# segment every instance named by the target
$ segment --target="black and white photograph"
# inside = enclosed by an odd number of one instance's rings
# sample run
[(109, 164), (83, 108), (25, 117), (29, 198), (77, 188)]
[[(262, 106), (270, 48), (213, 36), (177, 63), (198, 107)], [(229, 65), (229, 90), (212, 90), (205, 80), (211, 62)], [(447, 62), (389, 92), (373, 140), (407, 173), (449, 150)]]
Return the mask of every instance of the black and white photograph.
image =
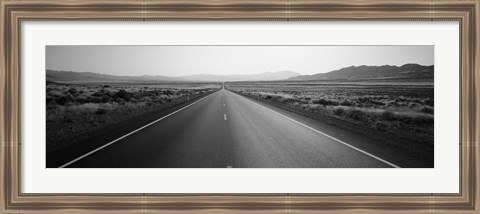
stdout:
[(269, 46), (224, 45), (216, 46), (194, 45), (185, 46), (75, 45), (50, 45), (45, 47), (46, 59), (46, 94), (44, 107), (46, 111), (46, 168), (226, 168), (310, 168), (434, 168), (434, 45), (361, 46), (293, 46), (287, 45)]

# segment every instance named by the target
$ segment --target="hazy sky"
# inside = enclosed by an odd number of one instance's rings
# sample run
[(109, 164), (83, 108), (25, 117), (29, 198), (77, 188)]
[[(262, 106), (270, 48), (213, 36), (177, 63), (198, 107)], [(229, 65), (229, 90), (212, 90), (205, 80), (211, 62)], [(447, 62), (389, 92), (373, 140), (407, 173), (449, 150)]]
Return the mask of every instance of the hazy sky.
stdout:
[(408, 63), (415, 63), (423, 65), (434, 65), (434, 46), (46, 46), (46, 65), (47, 69), (68, 71), (91, 72), (116, 75), (153, 75), (178, 76), (203, 73), (220, 75), (235, 74), (252, 74), (270, 71), (278, 71), (289, 70), (304, 74), (323, 73), (354, 65), (402, 65)]

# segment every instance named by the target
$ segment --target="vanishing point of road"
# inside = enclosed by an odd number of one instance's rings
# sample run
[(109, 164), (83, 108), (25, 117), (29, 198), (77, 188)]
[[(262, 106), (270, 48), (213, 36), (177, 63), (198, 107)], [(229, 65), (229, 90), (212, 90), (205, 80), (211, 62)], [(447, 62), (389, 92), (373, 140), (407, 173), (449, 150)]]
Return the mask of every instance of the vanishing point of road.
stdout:
[(366, 139), (325, 124), (321, 122), (242, 96), (223, 88), (171, 113), (133, 130), (116, 139), (111, 141), (60, 166), (65, 167), (100, 168), (150, 168), (290, 168), (364, 168), (403, 167), (407, 164), (409, 157), (403, 157), (386, 148), (377, 147), (363, 143)]

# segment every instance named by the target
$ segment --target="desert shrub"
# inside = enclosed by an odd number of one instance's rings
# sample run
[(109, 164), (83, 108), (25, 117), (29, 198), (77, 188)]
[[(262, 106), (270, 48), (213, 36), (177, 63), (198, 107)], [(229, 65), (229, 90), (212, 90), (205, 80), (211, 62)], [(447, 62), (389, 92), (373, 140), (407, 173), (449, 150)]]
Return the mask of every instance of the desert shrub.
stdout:
[(388, 128), (388, 123), (387, 123), (384, 121), (382, 121), (378, 120), (374, 122), (373, 127), (374, 128), (381, 131), (386, 131)]
[(348, 111), (347, 116), (353, 119), (358, 121), (362, 121), (366, 120), (367, 115), (366, 114), (365, 112), (361, 110), (356, 108), (353, 108)]
[(95, 120), (99, 123), (106, 123), (108, 121), (108, 117), (109, 116), (100, 114), (96, 116)]
[(76, 105), (68, 107), (68, 111), (77, 114), (83, 114), (94, 113), (99, 108), (99, 104), (95, 103), (86, 103), (84, 104)]
[(354, 103), (347, 100), (343, 100), (340, 104), (340, 105), (345, 106), (353, 106), (354, 104)]
[(164, 90), (162, 93), (166, 95), (170, 95), (174, 94), (173, 91), (169, 90)]
[(56, 105), (55, 99), (52, 97), (48, 97), (47, 95), (46, 99), (46, 103), (47, 105), (53, 102), (55, 102)]
[(413, 124), (418, 124), (416, 125), (423, 124), (433, 124), (434, 120), (434, 119), (433, 115), (429, 114), (420, 113), (408, 112), (396, 112), (395, 115), (397, 119), (403, 122)]
[(61, 106), (57, 104), (55, 100), (52, 101), (48, 103), (47, 104), (47, 109), (52, 106)]
[(63, 96), (64, 96), (60, 91), (56, 90), (52, 90), (47, 93), (47, 97), (51, 97), (56, 98)]
[(70, 95), (65, 95), (67, 96), (63, 96), (56, 99), (55, 102), (59, 104), (60, 105), (67, 105), (65, 104), (70, 103), (74, 101), (73, 97)]
[(139, 100), (145, 96), (147, 96), (147, 94), (145, 93), (141, 94), (143, 93), (133, 92), (127, 92), (130, 93), (130, 94), (132, 98), (133, 100), (133, 98)]
[(71, 94), (77, 94), (78, 92), (79, 91), (75, 88), (71, 88), (67, 91)]
[(340, 107), (337, 107), (333, 109), (333, 113), (336, 115), (343, 115), (345, 111), (344, 108)]
[(399, 104), (397, 102), (393, 101), (394, 102), (390, 102), (386, 105), (388, 106), (395, 107), (399, 107)]
[(294, 103), (299, 100), (295, 98), (285, 97), (280, 97), (280, 99), (278, 101), (286, 103)]
[(338, 105), (339, 103), (335, 101), (328, 100), (321, 98), (319, 99), (314, 99), (310, 101), (311, 103), (316, 104), (320, 104), (325, 106), (330, 105)]
[(79, 103), (86, 103), (87, 101), (88, 100), (84, 97), (79, 97), (75, 98), (75, 101)]
[(86, 98), (85, 102), (88, 103), (101, 103), (102, 101), (102, 97), (96, 96), (90, 96)]
[(106, 92), (107, 94), (107, 91), (106, 91), (102, 89), (102, 90), (96, 92), (92, 94), (92, 96), (99, 97), (103, 96)]
[(49, 105), (47, 106), (46, 121), (49, 122), (58, 121), (61, 117), (62, 119), (65, 112), (65, 108), (64, 106), (56, 105)]
[(154, 106), (155, 104), (155, 102), (154, 102), (150, 100), (151, 101), (145, 101), (146, 105), (149, 106)]
[(155, 99), (154, 101), (159, 104), (165, 104), (166, 102), (166, 100), (164, 99)]
[(358, 98), (358, 101), (364, 103), (366, 103), (370, 101), (370, 98), (366, 97), (362, 97)]
[(137, 103), (138, 101), (138, 100), (134, 98), (130, 98), (132, 99), (128, 100), (128, 102), (133, 103)]
[(303, 107), (303, 109), (313, 112), (316, 112), (314, 111), (318, 110), (319, 106), (318, 104), (305, 104), (307, 105), (302, 105)]
[(380, 101), (371, 100), (370, 103), (370, 104), (380, 106), (382, 106), (386, 104)]
[(395, 119), (395, 116), (393, 112), (389, 110), (387, 110), (382, 113), (382, 118), (385, 120), (391, 120)]
[(73, 123), (74, 121), (72, 116), (66, 115), (65, 115), (63, 119), (63, 122), (68, 123)]
[(384, 105), (384, 103), (379, 101), (377, 101), (376, 102), (375, 97), (361, 97), (357, 99), (359, 100), (358, 101), (365, 104), (376, 105)]
[(95, 114), (99, 115), (102, 114), (106, 114), (107, 112), (107, 110), (103, 108), (98, 108), (95, 112)]
[(122, 98), (114, 98), (113, 102), (114, 100), (114, 102), (122, 104), (125, 103), (125, 99), (124, 101)]
[(108, 94), (104, 94), (101, 98), (101, 102), (103, 103), (110, 102), (112, 100), (112, 96), (111, 98)]
[(415, 108), (419, 106), (419, 104), (414, 102), (410, 102), (408, 105), (409, 108)]
[(120, 90), (117, 92), (116, 92), (114, 96), (118, 98), (121, 98), (128, 102), (129, 101), (131, 100), (132, 96), (132, 94), (131, 93), (126, 91), (122, 89)]

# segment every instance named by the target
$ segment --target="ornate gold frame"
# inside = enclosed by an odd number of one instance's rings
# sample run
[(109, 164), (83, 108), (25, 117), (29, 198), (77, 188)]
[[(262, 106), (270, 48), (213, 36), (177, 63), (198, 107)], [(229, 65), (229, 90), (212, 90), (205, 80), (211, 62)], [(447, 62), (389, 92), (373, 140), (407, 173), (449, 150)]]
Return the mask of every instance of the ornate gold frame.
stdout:
[[(166, 213), (178, 212), (201, 213), (221, 212), (234, 213), (342, 213), (346, 212), (391, 213), (403, 212), (420, 213), (480, 213), (479, 168), (480, 117), (479, 38), (480, 2), (476, 0), (366, 0), (362, 1), (352, 0), (297, 0), (260, 0), (204, 0), (200, 1), (190, 0), (68, 0), (61, 1), (47, 0), (0, 0), (0, 98), (3, 102), (0, 106), (0, 213), (68, 213), (72, 212), (87, 213), (95, 212), (104, 213), (120, 212), (131, 213), (161, 212)], [(20, 64), (19, 31), (22, 20), (137, 20), (141, 21), (160, 20), (264, 20), (286, 21), (307, 20), (413, 20), (457, 20), (461, 23), (460, 46), (461, 95), (460, 99), (461, 143), (461, 177), (459, 194), (275, 194), (25, 194), (20, 192), (20, 104)]]

